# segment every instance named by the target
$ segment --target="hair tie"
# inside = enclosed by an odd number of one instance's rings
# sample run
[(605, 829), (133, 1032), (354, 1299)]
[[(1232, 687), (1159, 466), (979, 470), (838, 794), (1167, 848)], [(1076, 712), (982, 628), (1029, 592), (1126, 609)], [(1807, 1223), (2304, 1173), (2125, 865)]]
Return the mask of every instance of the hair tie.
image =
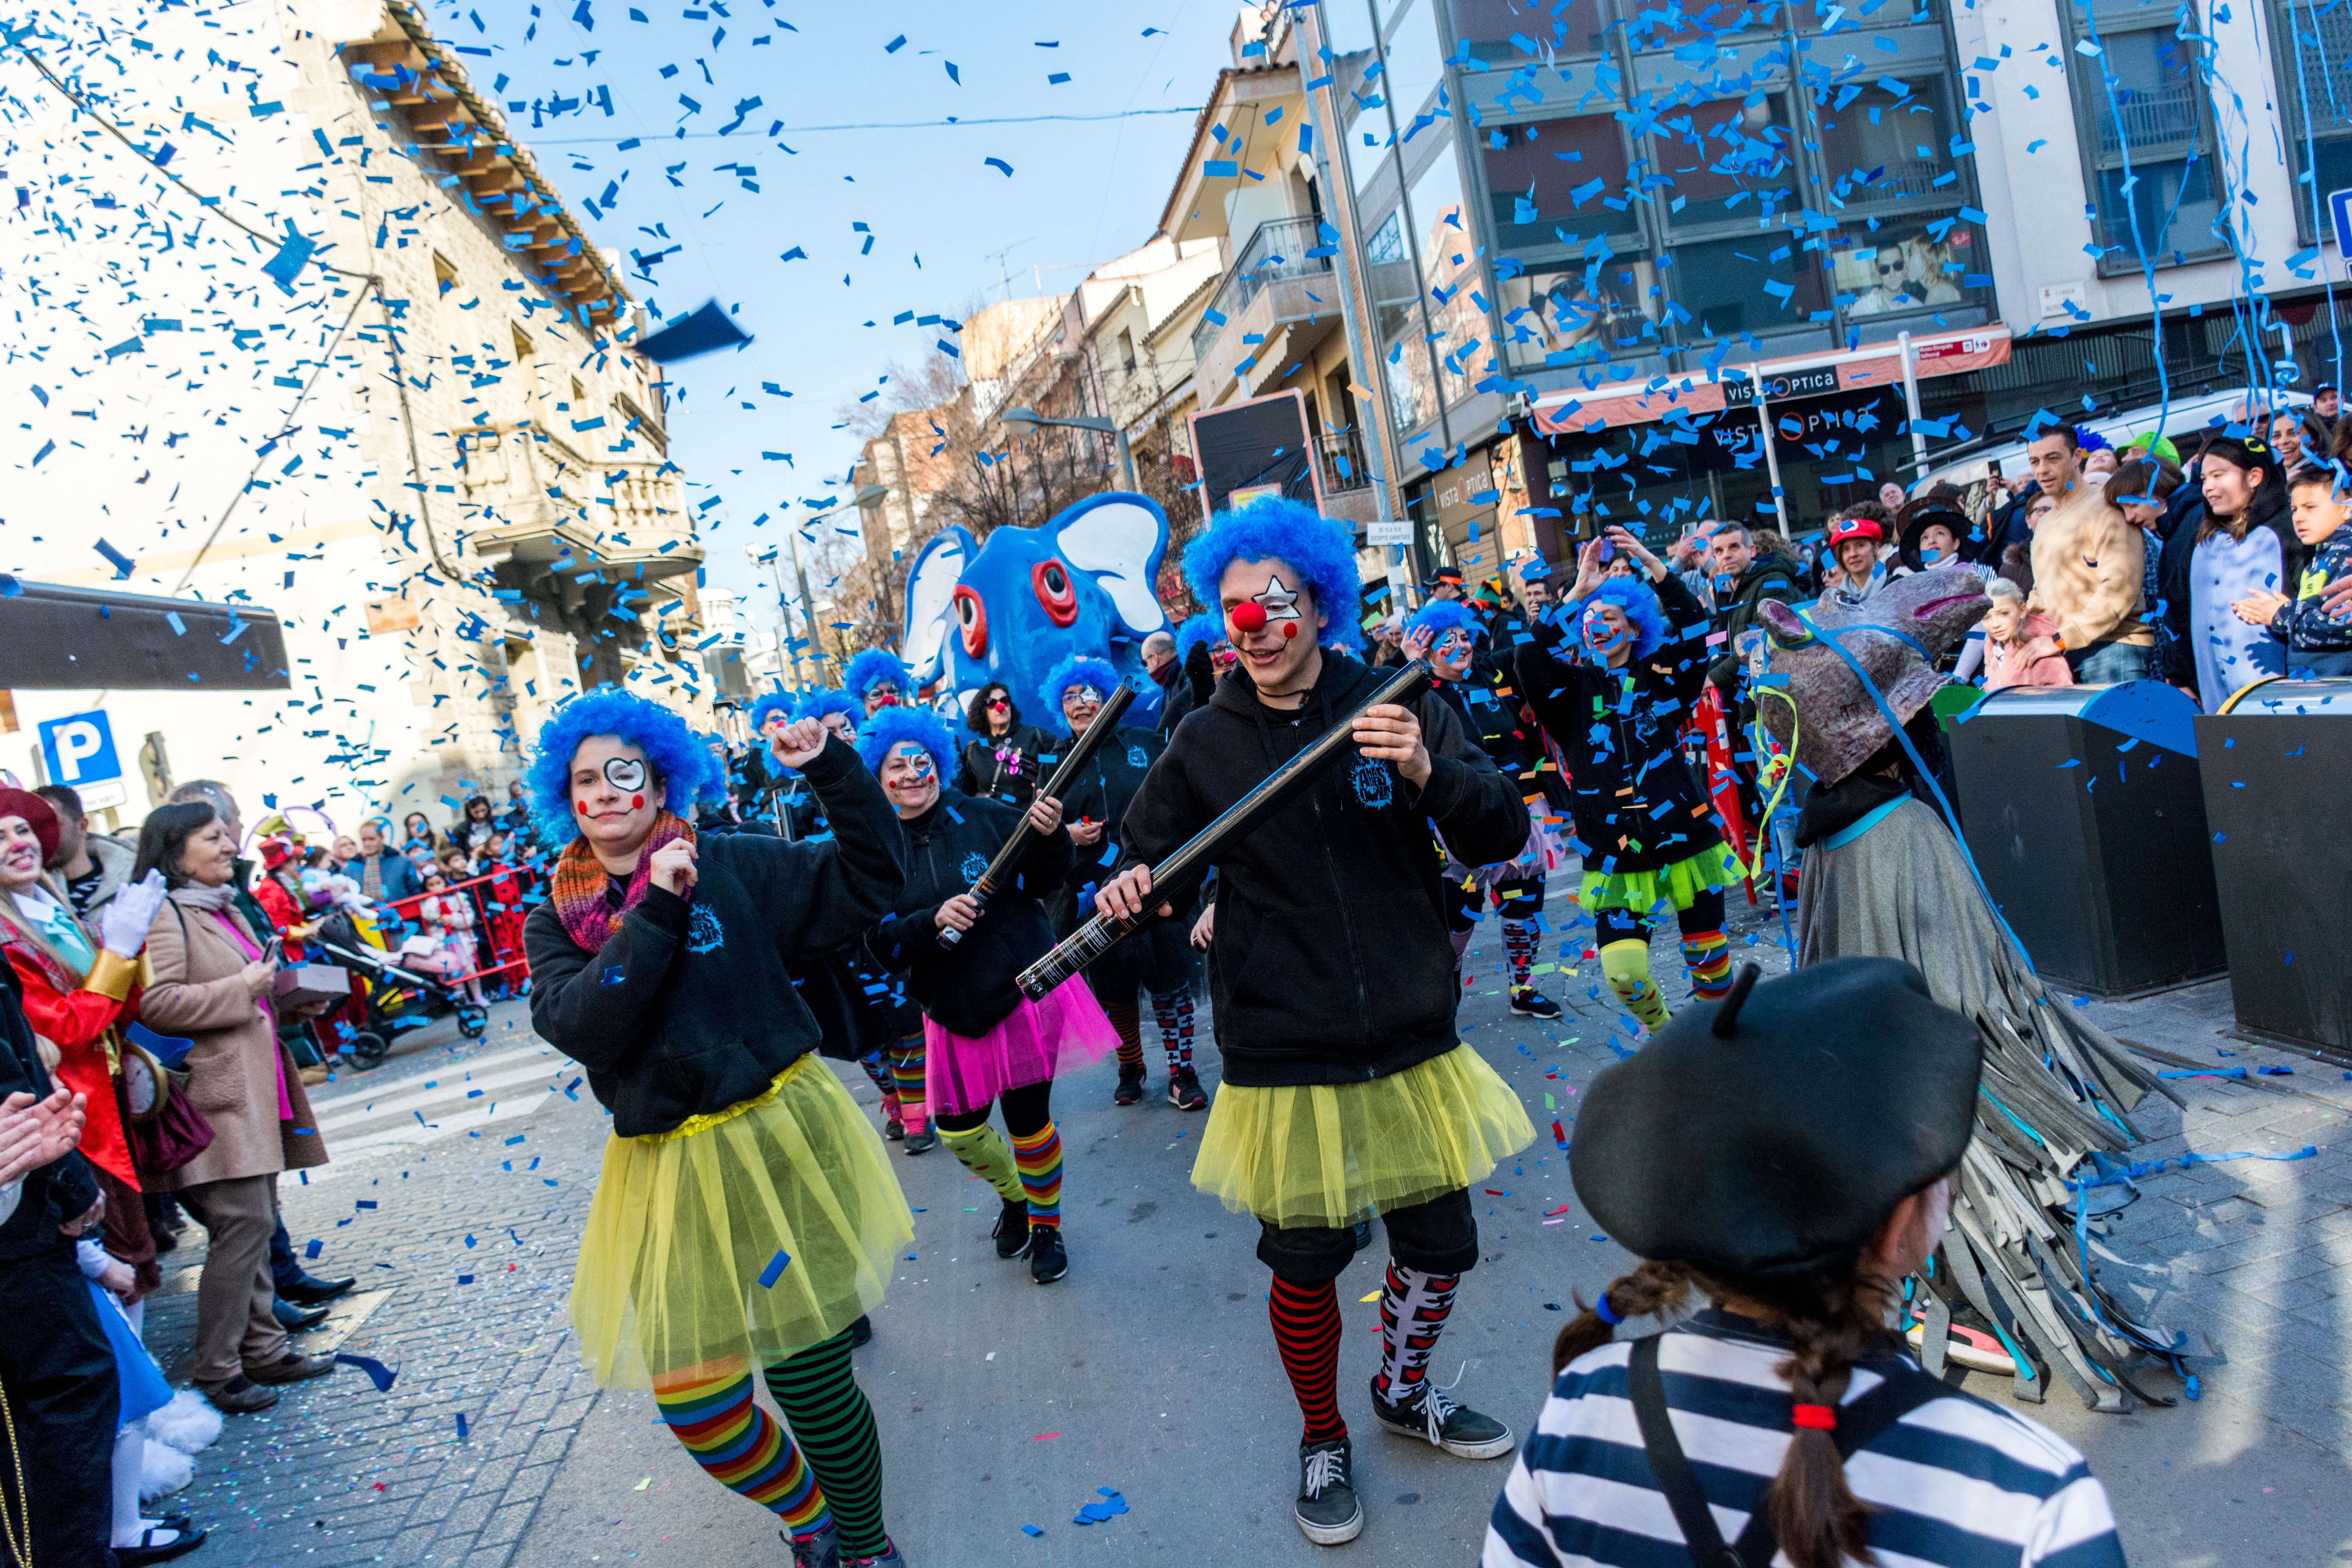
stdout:
[(1622, 1323), (1623, 1320), (1612, 1307), (1607, 1291), (1603, 1290), (1591, 1308), (1595, 1313), (1604, 1323), (1613, 1327)]
[(1828, 1432), (1834, 1431), (1836, 1425), (1836, 1413), (1833, 1405), (1798, 1404), (1793, 1407), (1792, 1423), (1795, 1428)]

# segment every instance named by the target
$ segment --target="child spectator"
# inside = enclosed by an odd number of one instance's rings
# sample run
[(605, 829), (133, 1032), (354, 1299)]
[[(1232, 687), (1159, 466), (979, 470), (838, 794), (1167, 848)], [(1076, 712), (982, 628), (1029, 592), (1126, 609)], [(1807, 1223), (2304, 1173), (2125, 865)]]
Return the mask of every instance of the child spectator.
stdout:
[(1992, 604), (1980, 623), (1985, 633), (1985, 689), (1990, 693), (2015, 686), (2068, 686), (2075, 684), (2053, 622), (2044, 614), (2027, 614), (2025, 592), (2005, 578), (1994, 578), (1985, 587)]
[(2295, 534), (2310, 553), (2298, 584), (2298, 597), (2258, 590), (2231, 605), (2232, 612), (2248, 624), (2266, 626), (2271, 636), (2286, 646), (2287, 673), (2296, 679), (2352, 675), (2352, 616), (2325, 610), (2321, 595), (2328, 584), (2352, 572), (2352, 503), (2339, 491), (2334, 469), (2308, 465), (2296, 470), (2291, 479), (2291, 519)]
[(2258, 624), (2247, 626), (2229, 607), (2256, 594), (2275, 595), (2297, 563), (2284, 539), (2288, 509), (2276, 457), (2261, 441), (2218, 437), (2207, 441), (2200, 457), (2201, 486), (2207, 510), (2197, 530), (2190, 563), (2190, 638), (2201, 705), (2207, 712), (2217, 712), (2234, 692), (2263, 678), (2284, 673), (2284, 649)]
[(450, 879), (440, 868), (425, 872), (425, 894), (419, 903), (418, 917), (437, 952), (412, 956), (420, 968), (430, 959), (434, 973), (449, 984), (458, 984), (461, 977), (468, 998), (477, 1005), (485, 1005), (479, 980), (475, 977), (477, 945), (473, 932), (477, 921), (472, 900), (466, 893), (450, 891)]

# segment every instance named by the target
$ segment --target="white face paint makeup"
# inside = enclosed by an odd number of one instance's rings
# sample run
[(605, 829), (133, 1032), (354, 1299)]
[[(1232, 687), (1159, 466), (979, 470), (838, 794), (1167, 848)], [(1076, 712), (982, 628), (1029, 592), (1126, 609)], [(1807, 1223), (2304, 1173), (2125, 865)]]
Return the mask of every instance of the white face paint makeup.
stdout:
[(613, 757), (604, 762), (602, 771), (606, 781), (617, 790), (635, 792), (643, 790), (646, 778), (646, 764), (642, 758)]

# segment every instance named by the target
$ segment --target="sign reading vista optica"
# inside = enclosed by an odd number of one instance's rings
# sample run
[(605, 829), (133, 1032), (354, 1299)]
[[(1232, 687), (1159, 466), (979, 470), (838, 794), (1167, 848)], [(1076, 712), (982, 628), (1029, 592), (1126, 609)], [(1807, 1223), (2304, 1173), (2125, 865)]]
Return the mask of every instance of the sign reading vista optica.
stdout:
[(37, 726), (48, 781), (75, 789), (87, 809), (102, 809), (121, 805), (127, 798), (127, 789), (107, 715), (100, 710), (43, 721)]
[[(1764, 396), (1769, 403), (1834, 393), (1842, 389), (1839, 370), (1832, 364), (1780, 374), (1767, 374), (1761, 383)], [(1757, 384), (1748, 380), (1726, 380), (1721, 384), (1726, 407), (1751, 407), (1756, 396)]]

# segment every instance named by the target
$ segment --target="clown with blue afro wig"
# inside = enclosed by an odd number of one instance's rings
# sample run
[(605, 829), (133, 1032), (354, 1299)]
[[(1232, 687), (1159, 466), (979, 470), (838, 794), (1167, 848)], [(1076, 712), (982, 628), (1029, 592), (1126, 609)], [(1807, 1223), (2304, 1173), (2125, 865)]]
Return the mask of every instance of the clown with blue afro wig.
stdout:
[(887, 686), (891, 689), (887, 702), (907, 701), (913, 696), (911, 676), (906, 666), (887, 649), (877, 647), (863, 650), (853, 658), (845, 671), (845, 688), (859, 703), (864, 714), (870, 714), (877, 710), (877, 688)]
[(1306, 590), (1328, 624), (1319, 633), (1325, 646), (1360, 651), (1363, 640), (1356, 622), (1360, 579), (1352, 532), (1346, 525), (1323, 518), (1310, 507), (1285, 499), (1265, 498), (1234, 510), (1219, 512), (1185, 550), (1182, 567), (1195, 599), (1207, 605), (1221, 605), (1220, 583), (1225, 571), (1235, 559), (1254, 563), (1276, 557), (1288, 563), (1302, 580), (1286, 587)]
[(1486, 627), (1463, 603), (1450, 600), (1432, 600), (1409, 620), (1403, 628), (1405, 637), (1424, 641), (1433, 647), (1451, 632), (1463, 631), (1475, 642), (1486, 637)]
[(749, 726), (753, 735), (764, 737), (766, 726), (771, 719), (781, 719), (788, 723), (797, 717), (793, 694), (779, 689), (774, 689), (761, 694), (753, 704), (749, 715)]
[(920, 707), (902, 706), (879, 710), (860, 727), (856, 751), (869, 771), (878, 774), (885, 761), (900, 742), (919, 744), (929, 754), (935, 771), (943, 784), (953, 778), (959, 751), (946, 723), (937, 713)]
[(1207, 646), (1213, 649), (1214, 645), (1227, 639), (1227, 631), (1216, 615), (1203, 610), (1181, 623), (1175, 633), (1176, 654), (1180, 666), (1188, 659), (1194, 647)]
[(579, 744), (591, 736), (613, 735), (635, 744), (644, 752), (653, 781), (666, 788), (665, 809), (681, 816), (689, 815), (697, 802), (724, 800), (724, 781), (719, 763), (678, 714), (653, 700), (621, 690), (607, 689), (578, 696), (559, 709), (541, 731), (525, 783), (536, 820), (549, 835), (562, 834), (574, 820), (570, 772)]
[(1594, 641), (1589, 620), (1601, 605), (1613, 605), (1623, 614), (1631, 627), (1630, 662), (1647, 658), (1667, 641), (1667, 625), (1655, 592), (1648, 583), (1637, 577), (1614, 577), (1603, 579), (1591, 592), (1566, 607), (1565, 616), (1577, 629), (1578, 642), (1601, 663), (1611, 663), (1615, 645)]
[(1062, 661), (1050, 671), (1039, 689), (1045, 699), (1050, 724), (1060, 733), (1072, 733), (1062, 699), (1074, 688), (1090, 688), (1102, 701), (1122, 684), (1117, 672), (1105, 659), (1085, 655), (1074, 655)]
[(814, 689), (804, 694), (793, 713), (793, 718), (824, 720), (829, 715), (838, 713), (847, 716), (854, 730), (862, 719), (861, 704), (844, 689)]

